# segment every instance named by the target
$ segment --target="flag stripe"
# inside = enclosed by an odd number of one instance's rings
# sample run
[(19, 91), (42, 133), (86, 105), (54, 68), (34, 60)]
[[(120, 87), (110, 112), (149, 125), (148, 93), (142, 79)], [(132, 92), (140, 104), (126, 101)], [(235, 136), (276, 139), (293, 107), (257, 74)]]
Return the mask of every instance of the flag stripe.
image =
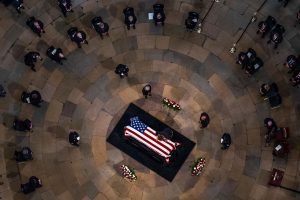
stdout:
[(158, 143), (166, 148), (170, 151), (172, 151), (174, 148), (170, 145), (164, 141), (160, 140), (157, 140), (157, 135), (155, 134), (154, 136), (153, 133), (149, 132), (148, 128), (147, 130), (146, 128), (145, 133), (148, 137), (150, 137), (156, 141)]
[(153, 151), (166, 158), (171, 156), (169, 155), (168, 155), (162, 152), (158, 149), (156, 148), (148, 142), (144, 140), (129, 129), (126, 129), (125, 132), (126, 133), (130, 135), (136, 139), (140, 142), (145, 145), (149, 148), (153, 150)]
[(144, 141), (148, 144), (152, 146), (156, 146), (154, 147), (158, 149), (162, 152), (168, 155), (169, 155), (171, 151), (165, 148), (157, 143), (157, 139), (153, 140), (155, 139), (150, 138), (146, 135), (141, 133), (135, 129), (129, 126), (126, 126), (126, 128), (128, 131), (129, 129), (132, 134), (133, 132), (133, 135), (138, 137), (142, 139), (143, 139), (143, 143)]
[[(165, 145), (169, 147), (168, 148), (172, 150), (176, 149), (176, 147), (175, 143), (169, 140), (166, 141), (168, 142), (163, 141), (161, 142)], [(156, 133), (157, 132), (149, 127), (147, 127), (147, 131), (148, 129), (152, 135), (150, 136), (154, 138), (155, 137), (157, 137)]]

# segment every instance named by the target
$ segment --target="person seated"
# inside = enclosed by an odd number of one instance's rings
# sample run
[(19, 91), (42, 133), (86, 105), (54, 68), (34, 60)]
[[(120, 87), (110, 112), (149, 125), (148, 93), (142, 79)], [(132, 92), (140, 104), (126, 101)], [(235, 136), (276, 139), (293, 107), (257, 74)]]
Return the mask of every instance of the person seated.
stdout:
[(42, 183), (40, 179), (34, 176), (32, 176), (30, 177), (28, 182), (24, 184), (21, 184), (21, 191), (25, 194), (31, 193), (31, 192), (35, 191), (36, 188), (38, 188), (42, 187)]
[(289, 0), (278, 0), (278, 2), (283, 2), (283, 7), (286, 7), (289, 2)]
[(296, 14), (296, 21), (294, 27), (296, 27), (298, 23), (299, 25), (300, 23), (300, 9)]
[(25, 65), (26, 65), (32, 68), (30, 69), (35, 72), (36, 72), (35, 66), (34, 63), (38, 61), (36, 60), (39, 59), (42, 61), (43, 60), (38, 52), (30, 51), (32, 52), (28, 52), (24, 57), (24, 59)]
[(6, 96), (6, 92), (3, 86), (0, 84), (0, 97), (5, 97)]
[(20, 14), (21, 14), (21, 9), (25, 9), (24, 5), (23, 4), (23, 0), (14, 0), (14, 3), (16, 11)]
[(67, 15), (66, 16), (67, 12), (74, 12), (72, 8), (71, 0), (58, 0), (58, 4), (65, 18)]
[(289, 69), (288, 73), (290, 73), (294, 72), (296, 68), (300, 66), (300, 57), (299, 55), (297, 59), (297, 57), (293, 55), (289, 55), (286, 59), (286, 63), (284, 63), (284, 66), (288, 68)]
[(229, 133), (224, 133), (221, 139), (221, 144), (223, 145), (221, 149), (228, 149), (230, 147), (231, 143), (231, 137)]
[(23, 147), (21, 151), (15, 151), (15, 158), (17, 162), (21, 162), (31, 160), (33, 159), (32, 152), (30, 148), (28, 147)]
[(274, 93), (278, 93), (278, 88), (277, 84), (273, 82), (274, 83), (268, 84), (262, 84), (260, 88), (260, 92), (261, 96), (265, 97), (269, 97), (273, 95)]
[(116, 67), (115, 72), (115, 73), (119, 75), (120, 77), (121, 78), (125, 78), (123, 77), (128, 76), (129, 69), (127, 65), (121, 64), (120, 64)]
[(270, 133), (274, 133), (278, 128), (276, 122), (271, 118), (265, 118), (264, 121), (264, 125), (267, 129), (267, 132)]
[(195, 12), (190, 12), (188, 13), (188, 17), (185, 21), (185, 24), (186, 28), (188, 31), (192, 31), (195, 30), (196, 27), (198, 23), (199, 19), (199, 14)]
[(103, 22), (102, 18), (101, 17), (97, 17), (93, 18), (91, 22), (93, 27), (100, 36), (102, 40), (104, 35), (109, 36), (109, 32), (108, 34), (109, 29), (109, 25), (107, 23)]
[(269, 98), (269, 102), (272, 110), (273, 109), (280, 107), (281, 103), (282, 103), (282, 99), (280, 94), (279, 93), (275, 93), (275, 94), (269, 97), (268, 100)]
[(278, 45), (282, 42), (283, 38), (283, 33), (285, 32), (285, 28), (281, 25), (277, 24), (275, 28), (271, 31), (270, 37), (267, 43), (273, 42), (274, 44), (274, 49), (277, 49)]
[(202, 114), (201, 112), (200, 119), (201, 128), (206, 128), (208, 125), (210, 121), (209, 115), (205, 112), (203, 112)]
[(40, 38), (41, 37), (41, 33), (45, 33), (44, 29), (44, 25), (41, 21), (36, 19), (36, 18), (32, 16), (33, 17), (28, 18), (26, 22), (27, 26), (29, 26), (33, 32), (37, 34)]
[(34, 105), (35, 106), (40, 107), (40, 103), (44, 102), (43, 101), (41, 95), (38, 91), (34, 90), (33, 91), (29, 93), (30, 92), (23, 92), (21, 96), (21, 98), (22, 102)]
[(258, 25), (258, 29), (257, 34), (261, 34), (260, 33), (262, 34), (262, 38), (264, 38), (267, 33), (269, 33), (270, 30), (275, 26), (276, 22), (275, 18), (271, 17), (273, 16), (268, 16), (266, 20), (265, 21), (261, 21)]
[(296, 87), (300, 82), (300, 70), (296, 70), (295, 72), (294, 70), (292, 77), (291, 76), (290, 81), (293, 87)]
[(265, 134), (265, 138), (266, 144), (270, 144), (271, 140), (274, 136), (274, 135), (278, 128), (275, 122), (272, 118), (265, 118), (264, 121), (264, 125), (267, 129), (267, 133)]
[(142, 92), (145, 98), (147, 99), (148, 95), (151, 96), (151, 86), (152, 85), (148, 84), (147, 85), (143, 87)]
[(63, 65), (63, 64), (62, 60), (66, 60), (66, 59), (63, 53), (61, 48), (55, 48), (54, 46), (50, 46), (47, 50), (47, 56), (51, 59), (60, 64)]
[(254, 74), (256, 72), (262, 67), (264, 63), (263, 62), (260, 58), (256, 57), (254, 59), (250, 59), (250, 60), (248, 64), (249, 65), (246, 65), (245, 69), (245, 73), (246, 73), (250, 76)]
[(137, 20), (136, 16), (134, 12), (134, 9), (131, 7), (126, 7), (123, 11), (124, 16), (125, 18), (124, 22), (126, 25), (128, 30), (130, 30), (130, 27), (134, 28), (133, 29), (137, 28), (135, 26)]
[(79, 49), (80, 47), (81, 49), (81, 44), (84, 43), (84, 44), (88, 44), (87, 39), (86, 41), (86, 36), (85, 32), (81, 31), (79, 31), (77, 27), (71, 27), (67, 32), (71, 40), (72, 41), (76, 43)]
[(236, 63), (241, 65), (243, 70), (247, 65), (249, 65), (254, 59), (255, 61), (256, 53), (252, 48), (249, 48), (247, 52), (240, 52), (238, 56), (238, 58), (236, 62)]
[(18, 131), (22, 131), (26, 132), (27, 131), (31, 131), (33, 126), (31, 120), (27, 119), (23, 120), (25, 121), (21, 120), (15, 119), (13, 123), (13, 128)]
[(69, 140), (70, 144), (77, 146), (79, 146), (80, 142), (80, 135), (75, 131), (73, 131), (69, 133)]
[(162, 4), (154, 4), (153, 7), (154, 13), (153, 17), (155, 25), (156, 27), (159, 24), (163, 26), (164, 26), (164, 22), (166, 17), (165, 16), (164, 9), (164, 5)]

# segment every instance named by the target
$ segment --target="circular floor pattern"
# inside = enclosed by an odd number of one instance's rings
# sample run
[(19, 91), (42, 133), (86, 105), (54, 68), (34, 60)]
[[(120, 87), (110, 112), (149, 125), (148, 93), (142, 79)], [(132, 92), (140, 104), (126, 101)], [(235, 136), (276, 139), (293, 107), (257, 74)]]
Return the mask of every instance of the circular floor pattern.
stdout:
[[(299, 2), (292, 1), (284, 10), (277, 1), (267, 2), (258, 14), (258, 21), (271, 14), (286, 27), (285, 39), (276, 52), (256, 35), (257, 22), (249, 27), (238, 46), (238, 51), (253, 47), (265, 62), (265, 66), (251, 78), (247, 77), (235, 62), (235, 55), (229, 54), (228, 50), (241, 33), (254, 12), (263, 1), (241, 1), (229, 0), (216, 3), (206, 20), (202, 34), (184, 32), (183, 24), (187, 12), (193, 10), (198, 11), (203, 17), (211, 2), (188, 0), (168, 0), (162, 1), (165, 5), (167, 19), (164, 27), (156, 27), (147, 20), (147, 13), (151, 11), (153, 0), (108, 1), (74, 0), (74, 12), (64, 19), (54, 1), (32, 0), (25, 2), (25, 9), (22, 15), (17, 15), (12, 7), (6, 8), (1, 4), (0, 25), (0, 38), (1, 50), (0, 77), (9, 94), (0, 100), (1, 123), (0, 128), (0, 175), (0, 198), (5, 199), (40, 199), (44, 200), (93, 199), (134, 199), (138, 200), (155, 199), (203, 199), (207, 200), (246, 199), (298, 199), (299, 195), (283, 189), (267, 186), (272, 168), (277, 168), (285, 171), (283, 186), (299, 189), (299, 94), (299, 90), (290, 86), (288, 82), (289, 77), (282, 65), (287, 55), (299, 52), (300, 37), (298, 28), (293, 27), (295, 13), (300, 6)], [(171, 184), (105, 141), (131, 101), (197, 143), (196, 146)], [(291, 131), (290, 141), (292, 149), (287, 159), (272, 158), (272, 147), (265, 147), (263, 119), (269, 116), (273, 117), (280, 126), (288, 126)], [(261, 82), (275, 81), (279, 86), (283, 99), (283, 104), (279, 109), (271, 110), (268, 104), (257, 94)], [(19, 97), (22, 91), (39, 89), (45, 101), (40, 109), (21, 103)], [(79, 49), (66, 37), (66, 30), (73, 25), (87, 32), (89, 44)], [(90, 21), (96, 15), (101, 15), (110, 25), (110, 37), (101, 40), (91, 28)], [(44, 186), (33, 193), (25, 196), (19, 190), (19, 185), (33, 174), (41, 178)], [(62, 67), (45, 58), (46, 48), (51, 45), (62, 47), (68, 59)], [(137, 29), (128, 31), (123, 24), (122, 10), (128, 4), (135, 8), (138, 19)], [(39, 39), (26, 27), (25, 19), (33, 14), (44, 22), (46, 33)], [(35, 132), (23, 134), (12, 130), (10, 126), (16, 116), (20, 118), (32, 118)], [(38, 50), (45, 59), (37, 65), (37, 73), (32, 72), (23, 63), (24, 53), (31, 50)], [(30, 146), (34, 153), (34, 161), (16, 164), (12, 157), (14, 150), (23, 146)], [(130, 164), (137, 170), (138, 181), (131, 183), (126, 181), (117, 173), (117, 168), (121, 163)], [(204, 156), (207, 161), (204, 174), (199, 177), (190, 176), (190, 165), (198, 156)], [(161, 97), (168, 97), (177, 101), (183, 107), (182, 111), (168, 115), (161, 105)], [(76, 130), (81, 133), (82, 145), (78, 148), (70, 146), (67, 140), (69, 130)], [(130, 67), (129, 78), (121, 79), (114, 74), (114, 67), (120, 63), (125, 63)], [(225, 132), (230, 132), (233, 140), (230, 150), (224, 151), (220, 150), (219, 138)], [(198, 123), (199, 116), (202, 111), (207, 111), (212, 119), (208, 129), (201, 130)], [(145, 101), (140, 90), (148, 82), (153, 86), (153, 96)]]

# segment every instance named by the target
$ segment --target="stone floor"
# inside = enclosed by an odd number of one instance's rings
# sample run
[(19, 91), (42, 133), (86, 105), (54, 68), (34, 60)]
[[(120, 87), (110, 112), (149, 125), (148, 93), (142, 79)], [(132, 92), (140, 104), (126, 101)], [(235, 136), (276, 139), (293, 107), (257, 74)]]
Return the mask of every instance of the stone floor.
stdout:
[[(250, 200), (267, 199), (293, 200), (300, 199), (299, 195), (283, 189), (272, 187), (267, 184), (272, 169), (277, 168), (286, 171), (282, 185), (300, 190), (299, 135), (300, 98), (299, 89), (291, 87), (288, 82), (289, 77), (282, 64), (289, 53), (299, 54), (300, 28), (293, 28), (296, 11), (300, 8), (300, 1), (291, 1), (287, 8), (283, 8), (277, 1), (269, 0), (258, 13), (258, 21), (272, 15), (287, 28), (283, 42), (276, 52), (255, 34), (258, 22), (251, 24), (237, 47), (238, 51), (253, 47), (265, 62), (265, 66), (251, 78), (247, 77), (235, 63), (236, 54), (232, 55), (228, 51), (232, 44), (239, 36), (254, 12), (264, 0), (227, 0), (216, 3), (205, 21), (203, 34), (185, 32), (183, 24), (188, 11), (196, 10), (203, 18), (212, 1), (180, 0), (164, 0), (167, 18), (165, 27), (156, 27), (146, 19), (154, 0), (74, 0), (74, 12), (64, 19), (55, 1), (39, 0), (27, 0), (25, 4), (25, 11), (19, 16), (12, 7), (6, 8), (0, 4), (0, 23), (0, 80), (8, 92), (7, 98), (0, 98), (0, 176), (0, 196), (2, 200), (19, 199), (49, 200), (130, 199), (135, 200), (158, 199)], [(193, 151), (171, 184), (107, 143), (106, 138), (130, 102), (135, 103), (197, 143)], [(288, 126), (291, 131), (290, 142), (293, 148), (287, 159), (273, 158), (271, 147), (265, 147), (263, 136), (265, 132), (263, 125), (263, 119), (268, 116), (273, 117), (280, 126)], [(279, 109), (271, 110), (268, 104), (258, 94), (259, 84), (270, 81), (277, 82), (283, 97), (283, 104)], [(45, 101), (40, 109), (21, 103), (19, 99), (22, 90), (40, 90)], [(90, 23), (91, 17), (100, 15), (111, 25), (110, 37), (101, 40), (92, 29)], [(80, 49), (67, 38), (66, 31), (70, 26), (76, 26), (87, 32), (89, 44)], [(137, 29), (128, 31), (123, 24), (122, 9), (128, 4), (135, 8), (138, 19)], [(20, 194), (19, 185), (32, 175), (42, 178), (43, 187), (28, 195)], [(62, 67), (45, 57), (46, 48), (51, 45), (61, 47), (66, 54), (68, 59)], [(11, 129), (12, 120), (17, 116), (21, 118), (32, 118), (35, 132), (23, 134)], [(37, 73), (33, 72), (23, 64), (23, 55), (30, 50), (38, 50), (45, 59), (37, 64)], [(46, 32), (40, 39), (26, 27), (25, 19), (32, 14), (44, 22)], [(34, 153), (34, 161), (16, 164), (13, 158), (14, 149), (29, 145)], [(189, 166), (198, 156), (203, 156), (208, 160), (204, 174), (198, 178), (190, 176)], [(117, 170), (119, 164), (128, 164), (136, 169), (138, 180), (133, 184), (122, 179)], [(161, 108), (161, 97), (168, 97), (177, 101), (184, 109), (176, 114), (169, 115)], [(220, 137), (224, 131), (231, 133), (234, 142), (228, 151), (221, 151), (219, 141)], [(81, 133), (82, 145), (78, 148), (69, 145), (67, 138), (69, 130), (76, 130)], [(129, 77), (122, 80), (114, 74), (114, 67), (120, 63), (128, 64), (130, 70)], [(211, 123), (206, 130), (199, 129), (198, 118), (202, 111), (208, 112), (211, 117)], [(151, 83), (153, 87), (153, 96), (147, 100), (142, 99), (141, 89), (145, 83)]]

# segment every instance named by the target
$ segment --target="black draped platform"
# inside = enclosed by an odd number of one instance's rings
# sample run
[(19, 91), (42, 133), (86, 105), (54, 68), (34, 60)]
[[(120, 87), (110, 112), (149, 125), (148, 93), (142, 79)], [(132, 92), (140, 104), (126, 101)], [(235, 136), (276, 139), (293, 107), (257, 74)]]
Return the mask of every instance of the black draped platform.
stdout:
[[(125, 112), (107, 139), (107, 143), (108, 142), (113, 145), (139, 162), (167, 180), (171, 182), (174, 178), (189, 154), (192, 150), (195, 145), (195, 143), (171, 128), (151, 115), (140, 108), (133, 104), (130, 104)], [(172, 162), (169, 166), (164, 166), (163, 163), (156, 159), (152, 156), (146, 151), (133, 145), (129, 142), (124, 139), (124, 127), (130, 124), (130, 118), (135, 117), (133, 116), (138, 116), (140, 120), (153, 129), (158, 132), (169, 128), (173, 131), (173, 136), (171, 140), (174, 142), (178, 142), (182, 144), (182, 146), (178, 147), (177, 154)], [(130, 163), (126, 163), (124, 164), (133, 165)]]

